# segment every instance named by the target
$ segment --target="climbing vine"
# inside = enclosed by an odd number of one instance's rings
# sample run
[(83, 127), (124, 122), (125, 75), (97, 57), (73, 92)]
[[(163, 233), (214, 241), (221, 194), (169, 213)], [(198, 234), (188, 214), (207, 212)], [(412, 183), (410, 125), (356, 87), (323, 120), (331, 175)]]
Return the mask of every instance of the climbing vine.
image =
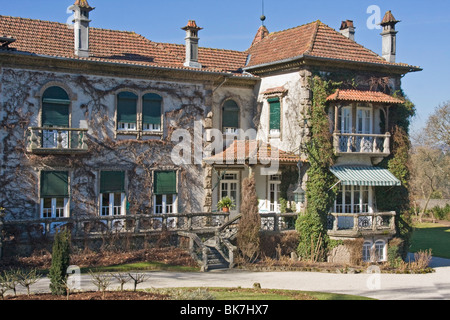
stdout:
[(312, 105), (310, 117), (311, 121), (311, 139), (306, 145), (306, 151), (308, 155), (309, 164), (306, 196), (307, 202), (307, 208), (305, 213), (299, 215), (296, 224), (296, 228), (299, 233), (300, 240), (299, 245), (297, 250), (300, 257), (306, 260), (324, 260), (326, 256), (326, 252), (329, 241), (327, 234), (327, 215), (335, 197), (332, 187), (335, 183), (335, 178), (329, 169), (334, 164), (335, 160), (329, 126), (329, 118), (327, 114), (326, 98), (333, 90), (336, 84), (331, 81), (326, 81), (318, 76), (312, 77), (311, 89), (313, 94), (312, 101)]

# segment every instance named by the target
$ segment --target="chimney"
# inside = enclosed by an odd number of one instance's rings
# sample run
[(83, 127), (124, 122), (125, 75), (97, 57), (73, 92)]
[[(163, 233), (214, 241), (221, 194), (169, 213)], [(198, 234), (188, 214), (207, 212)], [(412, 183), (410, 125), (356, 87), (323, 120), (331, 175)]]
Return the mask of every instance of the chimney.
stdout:
[(396, 57), (396, 37), (397, 31), (395, 30), (395, 26), (399, 21), (395, 19), (391, 11), (387, 11), (380, 25), (382, 26), (383, 30), (381, 34), (382, 38), (382, 56), (387, 62), (395, 63)]
[(74, 12), (74, 43), (75, 55), (79, 57), (89, 57), (89, 24), (91, 20), (89, 20), (89, 12), (95, 9), (88, 4), (87, 0), (76, 0), (74, 4), (69, 9)]
[(355, 41), (355, 28), (352, 20), (346, 20), (341, 22), (340, 33), (350, 39), (354, 41)]
[(196, 22), (193, 20), (189, 20), (187, 25), (181, 29), (186, 31), (186, 59), (184, 65), (187, 67), (200, 68), (202, 67), (198, 60), (198, 44), (199, 40), (198, 35), (198, 31), (203, 29), (196, 25)]

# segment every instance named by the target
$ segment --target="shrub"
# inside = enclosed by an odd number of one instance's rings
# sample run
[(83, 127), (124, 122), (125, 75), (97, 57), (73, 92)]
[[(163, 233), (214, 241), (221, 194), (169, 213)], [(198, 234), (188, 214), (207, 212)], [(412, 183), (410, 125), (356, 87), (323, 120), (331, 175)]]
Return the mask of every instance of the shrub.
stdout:
[(70, 264), (70, 247), (71, 235), (69, 230), (63, 230), (65, 231), (55, 233), (54, 241), (52, 249), (52, 262), (51, 267), (49, 272), (50, 284), (50, 289), (53, 295), (65, 295), (67, 292), (66, 284), (68, 276), (67, 274), (67, 270)]
[(398, 238), (394, 238), (389, 242), (387, 254), (388, 262), (391, 268), (396, 268), (400, 267), (403, 261), (402, 256), (404, 242), (402, 239)]

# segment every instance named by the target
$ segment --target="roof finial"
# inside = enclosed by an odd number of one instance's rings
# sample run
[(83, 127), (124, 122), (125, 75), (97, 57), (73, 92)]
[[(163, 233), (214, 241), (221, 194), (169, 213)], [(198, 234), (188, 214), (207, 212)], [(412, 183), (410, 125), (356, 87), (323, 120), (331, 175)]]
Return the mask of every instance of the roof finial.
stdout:
[(266, 20), (266, 16), (264, 14), (264, 0), (262, 0), (262, 14), (260, 18), (261, 21), (263, 26), (264, 26), (264, 21)]

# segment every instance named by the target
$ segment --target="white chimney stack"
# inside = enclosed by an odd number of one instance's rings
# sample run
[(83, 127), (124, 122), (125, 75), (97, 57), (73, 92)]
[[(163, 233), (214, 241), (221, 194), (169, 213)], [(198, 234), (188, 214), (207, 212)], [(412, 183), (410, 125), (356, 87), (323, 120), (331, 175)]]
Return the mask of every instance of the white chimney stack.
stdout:
[(187, 67), (200, 68), (202, 67), (198, 60), (198, 44), (199, 40), (198, 35), (198, 31), (202, 29), (195, 24), (197, 23), (193, 20), (189, 20), (187, 25), (181, 29), (186, 31), (186, 59), (184, 65)]
[(382, 56), (387, 62), (395, 63), (396, 59), (396, 35), (398, 31), (395, 30), (395, 26), (399, 21), (395, 19), (391, 11), (387, 11), (380, 25), (382, 26), (383, 30), (381, 34), (382, 36)]
[(89, 12), (95, 9), (88, 4), (87, 0), (77, 0), (69, 9), (74, 12), (74, 45), (75, 55), (79, 57), (89, 57), (89, 24), (91, 20), (89, 20)]
[(340, 29), (340, 33), (350, 39), (354, 41), (355, 39), (355, 28), (352, 20), (345, 20), (347, 21), (342, 21)]

